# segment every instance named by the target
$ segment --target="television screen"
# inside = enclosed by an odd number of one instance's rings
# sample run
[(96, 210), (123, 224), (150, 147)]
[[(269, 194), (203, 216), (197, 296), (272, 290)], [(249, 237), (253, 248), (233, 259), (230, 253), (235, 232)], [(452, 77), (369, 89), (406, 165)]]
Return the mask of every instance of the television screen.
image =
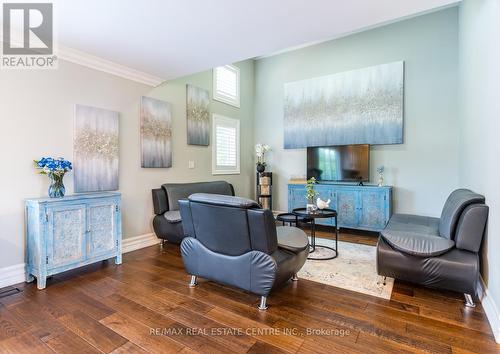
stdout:
[(319, 181), (342, 182), (364, 182), (369, 181), (369, 145), (347, 145), (343, 146), (313, 147), (307, 148), (307, 178), (315, 177)]

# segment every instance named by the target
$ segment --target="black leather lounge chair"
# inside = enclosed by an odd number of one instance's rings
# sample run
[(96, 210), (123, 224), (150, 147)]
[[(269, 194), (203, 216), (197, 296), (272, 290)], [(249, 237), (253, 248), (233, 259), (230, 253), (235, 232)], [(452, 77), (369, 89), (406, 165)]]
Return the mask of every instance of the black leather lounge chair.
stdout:
[(309, 252), (308, 238), (302, 230), (294, 227), (277, 227), (271, 211), (261, 209), (256, 202), (248, 199), (230, 196), (207, 194), (192, 194), (188, 200), (179, 200), (183, 227), (185, 236), (181, 244), (181, 253), (186, 270), (192, 276), (190, 286), (195, 287), (197, 276), (239, 288), (261, 296), (259, 309), (265, 310), (267, 297), (272, 289), (283, 284), (289, 280), (297, 280), (296, 273), (303, 267)]
[(477, 285), (479, 278), (480, 263), (478, 254), (485, 230), (488, 214), (488, 207), (483, 196), (466, 189), (458, 189), (451, 193), (444, 205), (440, 219), (415, 215), (397, 214), (392, 216), (386, 228), (381, 233), (377, 247), (377, 267), (379, 275), (390, 277), (420, 284), (430, 287), (455, 291), (464, 293), (466, 301), (466, 306), (475, 307), (473, 299), (477, 296)]
[(153, 220), (153, 228), (157, 237), (163, 240), (167, 240), (172, 243), (179, 244), (182, 240), (184, 236), (183, 234), (180, 214), (178, 200), (183, 199), (194, 193), (208, 193), (228, 195), (234, 196), (234, 190), (232, 185), (224, 181), (216, 181), (212, 182), (186, 183), (177, 183), (163, 184), (160, 188), (152, 190), (153, 203), (155, 216)]

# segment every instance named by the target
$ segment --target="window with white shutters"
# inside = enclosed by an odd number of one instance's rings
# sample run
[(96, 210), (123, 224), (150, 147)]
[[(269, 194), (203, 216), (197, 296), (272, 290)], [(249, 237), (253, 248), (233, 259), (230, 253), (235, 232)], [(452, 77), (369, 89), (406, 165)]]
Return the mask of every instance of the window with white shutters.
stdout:
[(213, 69), (213, 99), (222, 102), (232, 105), (236, 107), (240, 107), (240, 72), (239, 68), (233, 65), (225, 65)]
[(213, 174), (240, 174), (240, 124), (239, 120), (213, 114), (213, 123), (212, 166)]

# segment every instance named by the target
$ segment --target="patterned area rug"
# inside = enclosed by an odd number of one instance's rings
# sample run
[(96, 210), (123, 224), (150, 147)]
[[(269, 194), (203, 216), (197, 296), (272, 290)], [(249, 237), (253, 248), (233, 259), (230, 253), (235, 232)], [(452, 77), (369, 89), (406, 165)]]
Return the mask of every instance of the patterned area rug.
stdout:
[[(383, 277), (378, 276), (376, 269), (376, 247), (367, 245), (357, 244), (339, 241), (338, 246), (339, 254), (337, 258), (325, 261), (307, 260), (304, 266), (298, 274), (299, 278), (302, 278), (337, 287), (374, 296), (386, 299), (390, 299), (394, 282), (393, 278), (387, 278), (384, 286)], [(323, 257), (331, 255), (331, 251), (324, 249), (318, 249), (310, 256), (317, 257)], [(334, 247), (334, 241), (326, 239), (316, 238), (316, 244)]]

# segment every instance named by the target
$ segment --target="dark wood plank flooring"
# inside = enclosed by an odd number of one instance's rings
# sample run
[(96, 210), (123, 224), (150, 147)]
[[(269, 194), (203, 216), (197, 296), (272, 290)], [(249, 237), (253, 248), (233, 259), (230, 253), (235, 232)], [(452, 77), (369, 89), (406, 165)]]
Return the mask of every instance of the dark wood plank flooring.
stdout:
[[(202, 280), (194, 290), (187, 287), (189, 277), (184, 271), (178, 247), (172, 245), (150, 247), (124, 255), (124, 265), (116, 266), (110, 261), (90, 266), (50, 278), (47, 289), (39, 292), (34, 284), (19, 284), (21, 292), (0, 299), (0, 352), (13, 353), (175, 353), (382, 353), (421, 352), (444, 353), (500, 353), (500, 346), (496, 345), (483, 310), (480, 304), (474, 309), (465, 308), (460, 294), (432, 290), (396, 281), (390, 301), (305, 280), (289, 284), (269, 296), (269, 308), (267, 312), (257, 311), (258, 296)], [(371, 244), (376, 243), (376, 238), (370, 235), (342, 234), (340, 240)], [(318, 236), (331, 237), (327, 231), (319, 231)]]

